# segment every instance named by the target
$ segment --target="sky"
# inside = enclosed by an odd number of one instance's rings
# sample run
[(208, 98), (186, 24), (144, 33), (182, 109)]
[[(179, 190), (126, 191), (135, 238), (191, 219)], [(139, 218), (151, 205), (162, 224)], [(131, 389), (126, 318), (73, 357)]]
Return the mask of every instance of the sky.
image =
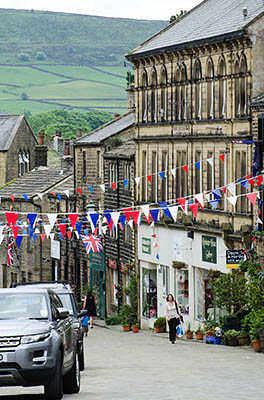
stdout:
[(180, 10), (190, 10), (203, 0), (118, 0), (37, 0), (0, 0), (0, 8), (28, 9), (63, 12), (75, 13), (93, 15), (112, 17), (131, 18), (136, 19), (164, 20), (169, 20), (170, 16), (180, 12)]

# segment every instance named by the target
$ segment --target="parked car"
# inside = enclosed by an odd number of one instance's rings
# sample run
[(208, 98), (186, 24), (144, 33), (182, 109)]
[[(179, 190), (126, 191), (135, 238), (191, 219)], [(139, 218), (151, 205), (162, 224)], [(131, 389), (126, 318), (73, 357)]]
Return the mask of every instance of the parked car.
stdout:
[(62, 302), (53, 290), (27, 287), (22, 289), (0, 289), (0, 386), (35, 386), (44, 385), (45, 400), (57, 400), (62, 398), (64, 393), (78, 393), (80, 389), (80, 378), (79, 359), (77, 351), (77, 336), (74, 330), (72, 319), (69, 315), (69, 311), (63, 307)]
[(16, 287), (21, 288), (28, 288), (26, 287), (52, 289), (56, 293), (60, 299), (64, 307), (69, 310), (69, 313), (73, 320), (73, 325), (78, 338), (77, 341), (77, 349), (79, 357), (79, 365), (80, 371), (83, 371), (85, 366), (84, 361), (84, 342), (83, 344), (84, 336), (80, 318), (85, 315), (87, 315), (87, 310), (82, 310), (79, 314), (75, 297), (70, 285), (68, 281), (58, 280), (57, 281), (43, 282), (34, 282), (18, 284), (17, 283)]

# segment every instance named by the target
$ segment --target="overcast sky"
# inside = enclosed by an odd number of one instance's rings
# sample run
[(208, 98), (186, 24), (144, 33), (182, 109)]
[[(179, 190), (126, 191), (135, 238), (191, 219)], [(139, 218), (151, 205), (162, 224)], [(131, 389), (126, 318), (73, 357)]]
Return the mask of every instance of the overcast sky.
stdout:
[(0, 8), (29, 9), (68, 12), (113, 17), (131, 18), (138, 19), (152, 19), (169, 20), (170, 16), (180, 12), (180, 10), (184, 9), (188, 11), (201, 2), (203, 0), (119, 0), (0, 0)]

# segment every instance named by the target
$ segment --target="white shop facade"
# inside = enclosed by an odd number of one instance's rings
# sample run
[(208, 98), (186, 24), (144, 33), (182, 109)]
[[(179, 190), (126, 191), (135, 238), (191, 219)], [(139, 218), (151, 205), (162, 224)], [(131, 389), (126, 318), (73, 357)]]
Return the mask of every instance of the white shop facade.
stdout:
[(193, 329), (206, 318), (209, 314), (213, 316), (212, 298), (209, 275), (209, 271), (216, 270), (226, 273), (230, 271), (226, 267), (226, 247), (220, 233), (211, 230), (200, 231), (190, 231), (172, 226), (166, 226), (156, 225), (152, 227), (143, 223), (138, 229), (138, 255), (140, 275), (140, 303), (141, 325), (143, 329), (152, 328), (156, 318), (165, 315), (166, 296), (171, 292), (177, 300), (185, 321), (190, 321)]

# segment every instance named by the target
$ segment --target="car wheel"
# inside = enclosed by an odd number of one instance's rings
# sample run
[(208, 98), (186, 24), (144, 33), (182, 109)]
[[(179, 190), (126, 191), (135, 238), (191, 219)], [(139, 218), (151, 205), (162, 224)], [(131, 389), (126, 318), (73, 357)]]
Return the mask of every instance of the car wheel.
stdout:
[(69, 394), (78, 393), (80, 389), (80, 375), (79, 358), (77, 353), (76, 352), (75, 361), (70, 371), (64, 376), (63, 377), (63, 392), (67, 394)]
[(79, 355), (79, 365), (80, 371), (83, 371), (84, 369), (84, 350), (83, 347)]
[(57, 356), (56, 364), (54, 373), (50, 380), (48, 384), (44, 386), (44, 392), (45, 400), (57, 400), (62, 399), (63, 395), (62, 376), (62, 358), (60, 350)]

